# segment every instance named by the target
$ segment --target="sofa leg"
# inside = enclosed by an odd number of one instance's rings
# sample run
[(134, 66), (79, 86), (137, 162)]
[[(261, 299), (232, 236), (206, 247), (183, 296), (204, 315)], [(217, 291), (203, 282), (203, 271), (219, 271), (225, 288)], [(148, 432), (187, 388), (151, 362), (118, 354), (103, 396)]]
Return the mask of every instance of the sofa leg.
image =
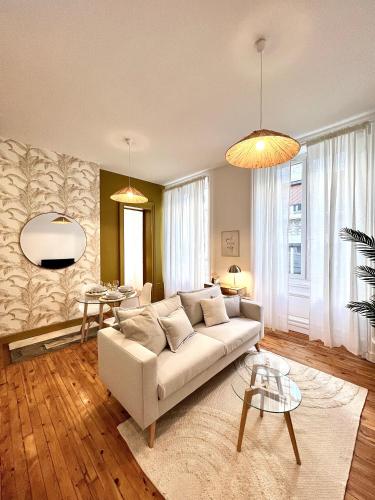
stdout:
[(153, 448), (155, 439), (156, 431), (156, 421), (155, 421), (147, 428), (148, 432), (148, 446), (151, 448)]
[(255, 343), (255, 347), (258, 353), (259, 351), (260, 353), (260, 347), (258, 343)]

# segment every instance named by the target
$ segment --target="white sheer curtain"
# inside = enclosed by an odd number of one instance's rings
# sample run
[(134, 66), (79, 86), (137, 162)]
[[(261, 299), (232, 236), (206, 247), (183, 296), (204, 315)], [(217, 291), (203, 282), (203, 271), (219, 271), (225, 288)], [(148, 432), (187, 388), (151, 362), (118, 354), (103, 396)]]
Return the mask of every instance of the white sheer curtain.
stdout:
[(372, 139), (368, 125), (348, 130), (335, 137), (329, 137), (321, 142), (308, 144), (307, 185), (307, 235), (309, 251), (308, 266), (310, 270), (311, 289), (310, 310), (310, 338), (322, 340), (328, 346), (344, 346), (350, 351), (356, 354), (367, 355), (370, 331), (367, 321), (357, 314), (350, 312), (345, 306), (350, 300), (359, 300), (370, 297), (370, 290), (353, 274), (354, 266), (364, 263), (352, 244), (339, 238), (339, 230), (344, 227), (357, 229), (370, 235), (374, 235), (374, 204), (373, 199), (375, 195), (374, 170), (372, 151)]
[(169, 296), (180, 290), (192, 290), (202, 288), (204, 283), (209, 277), (209, 233), (208, 190), (208, 177), (203, 177), (180, 186), (164, 190), (164, 249), (163, 268), (165, 295)]
[(254, 298), (264, 306), (265, 326), (273, 329), (288, 330), (288, 216), (290, 168), (289, 164), (276, 167), (253, 170), (252, 175), (252, 211), (251, 215), (252, 221), (251, 233), (252, 255), (252, 265), (254, 284)]

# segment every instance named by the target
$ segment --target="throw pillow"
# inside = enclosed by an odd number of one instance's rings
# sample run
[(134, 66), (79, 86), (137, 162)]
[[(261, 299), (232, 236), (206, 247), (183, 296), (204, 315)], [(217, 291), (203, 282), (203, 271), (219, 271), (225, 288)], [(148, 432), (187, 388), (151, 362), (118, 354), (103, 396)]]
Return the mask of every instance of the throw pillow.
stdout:
[(117, 323), (121, 326), (121, 322), (130, 318), (138, 315), (144, 311), (146, 309), (143, 307), (128, 308), (118, 307), (113, 307), (112, 309)]
[(156, 311), (158, 316), (161, 317), (169, 316), (172, 312), (181, 307), (181, 301), (180, 297), (176, 294), (166, 299), (156, 302), (153, 303), (152, 306)]
[(166, 346), (166, 338), (163, 330), (159, 324), (157, 314), (151, 306), (147, 306), (138, 314), (121, 321), (120, 326), (121, 332), (129, 339), (137, 342), (153, 352), (157, 355), (161, 353)]
[(209, 287), (199, 290), (188, 292), (177, 292), (181, 299), (182, 305), (190, 321), (193, 326), (203, 321), (203, 314), (201, 304), (200, 305), (201, 300), (219, 296), (222, 296), (220, 286), (216, 285), (215, 286)]
[(190, 337), (195, 334), (194, 330), (183, 308), (179, 306), (179, 308), (166, 317), (159, 317), (159, 322), (163, 329), (169, 346), (172, 352), (176, 352), (179, 347)]
[(214, 298), (209, 299), (201, 300), (201, 307), (202, 307), (205, 324), (208, 327), (223, 323), (229, 322), (229, 318), (226, 311), (224, 300), (223, 296), (219, 296)]
[(229, 318), (235, 317), (239, 317), (240, 315), (240, 303), (241, 299), (239, 295), (236, 295), (232, 296), (228, 296), (224, 297), (224, 301), (227, 314)]

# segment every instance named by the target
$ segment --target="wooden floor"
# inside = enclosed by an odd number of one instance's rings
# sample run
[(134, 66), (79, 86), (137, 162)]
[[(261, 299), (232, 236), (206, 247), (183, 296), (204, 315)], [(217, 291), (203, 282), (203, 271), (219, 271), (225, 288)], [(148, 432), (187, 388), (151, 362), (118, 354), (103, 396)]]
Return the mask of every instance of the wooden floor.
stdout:
[[(116, 426), (128, 416), (113, 397), (107, 397), (105, 388), (97, 377), (97, 360), (96, 341), (92, 340), (83, 346), (79, 345), (17, 364), (9, 365), (5, 351), (0, 350), (0, 496), (5, 500), (16, 498), (54, 499), (63, 498), (96, 498), (105, 499), (162, 498), (140, 469), (117, 431)], [(298, 334), (268, 333), (262, 344), (265, 348), (370, 389), (361, 420), (346, 495), (346, 499), (375, 499), (375, 366), (351, 355), (342, 349), (328, 349), (315, 342), (309, 342), (306, 337)]]

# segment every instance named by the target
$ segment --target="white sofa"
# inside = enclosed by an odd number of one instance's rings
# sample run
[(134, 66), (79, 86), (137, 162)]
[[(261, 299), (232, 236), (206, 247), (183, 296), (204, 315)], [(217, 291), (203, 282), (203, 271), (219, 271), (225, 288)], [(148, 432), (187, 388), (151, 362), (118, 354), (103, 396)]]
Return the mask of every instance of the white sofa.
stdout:
[[(99, 376), (110, 392), (122, 405), (142, 429), (148, 428), (148, 445), (153, 447), (157, 419), (198, 388), (254, 345), (258, 348), (258, 342), (264, 335), (262, 306), (242, 297), (240, 305), (241, 316), (231, 318), (229, 322), (209, 327), (205, 326), (199, 301), (203, 298), (215, 296), (221, 293), (218, 287), (180, 295), (182, 304), (197, 333), (190, 338), (174, 353), (167, 347), (158, 356), (143, 346), (127, 338), (116, 328), (111, 327), (100, 330), (98, 337)], [(152, 304), (159, 316), (166, 316), (176, 309), (176, 301), (180, 303), (179, 295), (156, 303)]]

